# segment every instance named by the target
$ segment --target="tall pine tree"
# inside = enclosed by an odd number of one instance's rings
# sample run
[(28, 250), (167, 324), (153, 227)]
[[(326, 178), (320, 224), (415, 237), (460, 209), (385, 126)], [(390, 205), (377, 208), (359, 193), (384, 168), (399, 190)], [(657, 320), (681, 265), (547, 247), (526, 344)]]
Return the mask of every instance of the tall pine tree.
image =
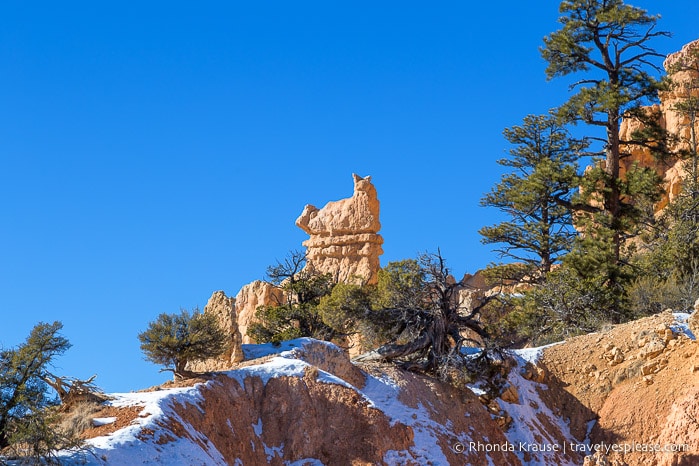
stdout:
[[(567, 121), (579, 122), (602, 129), (600, 163), (586, 173), (587, 181), (584, 191), (588, 198), (587, 203), (598, 210), (592, 221), (587, 223), (577, 258), (584, 263), (579, 266), (587, 273), (605, 275), (607, 285), (613, 288), (619, 287), (625, 260), (622, 253), (626, 239), (635, 234), (640, 215), (639, 204), (635, 199), (639, 196), (653, 197), (657, 193), (659, 181), (651, 171), (639, 169), (623, 174), (622, 160), (630, 156), (632, 147), (644, 146), (656, 152), (664, 149), (664, 134), (657, 124), (657, 116), (642, 106), (656, 100), (660, 83), (650, 74), (661, 70), (653, 61), (662, 56), (649, 45), (653, 39), (670, 34), (655, 29), (658, 17), (650, 15), (644, 10), (627, 4), (622, 0), (564, 0), (560, 5), (562, 27), (545, 38), (541, 53), (548, 63), (546, 74), (549, 79), (574, 74), (584, 74), (572, 87), (575, 92), (558, 111)], [(644, 130), (635, 132), (629, 140), (622, 140), (620, 126), (623, 118), (635, 118), (644, 122)]]
[(483, 244), (497, 244), (500, 255), (517, 263), (499, 267), (498, 277), (519, 281), (525, 278), (535, 281), (541, 281), (563, 254), (570, 250), (575, 233), (572, 226), (571, 205), (572, 196), (579, 185), (578, 162), (588, 145), (586, 141), (575, 139), (550, 115), (530, 115), (524, 118), (523, 125), (505, 129), (504, 136), (514, 146), (509, 152), (509, 157), (498, 160), (499, 164), (514, 170), (503, 176), (501, 180), (481, 201), (482, 206), (497, 208), (506, 214), (509, 219), (496, 225), (483, 227), (480, 232)]

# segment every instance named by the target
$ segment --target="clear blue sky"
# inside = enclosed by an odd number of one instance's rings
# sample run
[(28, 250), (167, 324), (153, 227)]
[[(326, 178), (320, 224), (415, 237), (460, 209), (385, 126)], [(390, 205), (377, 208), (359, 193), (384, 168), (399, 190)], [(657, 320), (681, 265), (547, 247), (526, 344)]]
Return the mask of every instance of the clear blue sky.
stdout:
[[(234, 296), (243, 284), (263, 277), (266, 266), (299, 246), (307, 236), (293, 224), (307, 202), (318, 206), (352, 194), (351, 174), (372, 175), (379, 194), (385, 248), (382, 264), (440, 248), (457, 275), (473, 272), (497, 258), (479, 242), (478, 229), (497, 220), (497, 213), (478, 207), (479, 199), (502, 175), (496, 162), (507, 150), (501, 131), (531, 113), (543, 113), (568, 98), (564, 82), (547, 82), (538, 49), (543, 36), (557, 29), (558, 2), (371, 1), (149, 2), (33, 2), (9, 0), (0, 4), (0, 346), (16, 346), (37, 322), (61, 320), (73, 348), (58, 360), (57, 372), (82, 378), (98, 373), (97, 383), (109, 391), (125, 391), (159, 383), (170, 377), (142, 359), (136, 335), (160, 313), (203, 305), (215, 289)], [(664, 16), (659, 25), (675, 35), (654, 45), (666, 54), (699, 37), (699, 1), (635, 2)]]

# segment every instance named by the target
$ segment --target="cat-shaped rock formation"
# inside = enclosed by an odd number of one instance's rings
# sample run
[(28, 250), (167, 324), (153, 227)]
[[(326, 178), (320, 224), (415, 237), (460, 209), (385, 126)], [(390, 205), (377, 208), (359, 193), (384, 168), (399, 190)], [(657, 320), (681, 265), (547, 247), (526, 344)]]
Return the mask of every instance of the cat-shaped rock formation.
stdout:
[(369, 177), (363, 178), (353, 173), (354, 185), (354, 192), (352, 197), (328, 203), (321, 209), (307, 204), (295, 224), (311, 236), (303, 244), (307, 249), (307, 267), (322, 273), (329, 273), (336, 281), (344, 283), (376, 283), (379, 266), (379, 257), (382, 253), (383, 238), (377, 234), (380, 228), (379, 215), (379, 203), (376, 190)]

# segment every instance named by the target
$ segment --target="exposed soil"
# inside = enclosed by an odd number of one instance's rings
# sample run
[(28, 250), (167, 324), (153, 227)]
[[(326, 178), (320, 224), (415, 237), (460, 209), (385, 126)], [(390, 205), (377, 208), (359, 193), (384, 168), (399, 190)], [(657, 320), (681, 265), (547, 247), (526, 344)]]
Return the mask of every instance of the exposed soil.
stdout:
[(143, 408), (138, 406), (122, 407), (103, 406), (91, 416), (94, 418), (108, 418), (115, 417), (116, 421), (112, 423), (90, 428), (86, 430), (81, 434), (81, 438), (88, 439), (108, 435), (115, 432), (120, 429), (131, 425), (134, 420), (138, 418)]
[[(162, 420), (160, 432), (142, 432), (142, 440), (165, 444), (185, 436), (206, 449), (210, 443), (232, 464), (238, 458), (245, 464), (281, 464), (312, 458), (331, 465), (362, 465), (385, 464), (386, 455), (398, 455), (400, 465), (423, 464), (411, 455), (418, 435), (426, 435), (418, 424), (400, 422), (373, 406), (357, 390), (366, 386), (367, 376), (389, 377), (399, 383), (401, 407), (424, 415), (436, 435), (439, 449), (449, 464), (522, 464), (513, 452), (490, 452), (488, 459), (483, 453), (453, 450), (459, 438), (491, 444), (505, 443), (512, 420), (506, 412), (497, 412), (498, 403), (478, 397), (467, 388), (457, 388), (389, 365), (371, 364), (356, 366), (334, 348), (320, 344), (298, 350), (294, 356), (311, 364), (303, 377), (277, 376), (264, 383), (259, 377), (249, 376), (242, 383), (227, 374), (207, 374), (197, 379), (165, 384), (162, 388), (190, 386), (197, 382), (212, 381), (201, 387), (203, 401), (199, 406), (176, 403), (172, 406), (187, 427), (172, 419)], [(547, 464), (624, 465), (699, 465), (699, 345), (676, 328), (674, 315), (668, 312), (573, 339), (545, 349), (537, 367), (530, 367), (522, 375), (525, 379), (545, 383), (537, 389), (539, 398), (553, 414), (551, 418), (542, 414), (539, 406), (528, 406), (537, 413), (532, 429), (535, 438), (555, 443), (563, 441), (562, 426), (567, 425), (572, 435), (582, 443), (640, 449), (646, 451), (618, 452), (599, 452), (584, 459), (582, 454), (569, 453), (547, 459)], [(125, 408), (103, 407), (93, 417), (117, 417), (116, 423), (89, 429), (82, 435), (87, 438), (106, 435), (132, 423), (144, 409), (137, 406)], [(507, 406), (521, 406), (520, 393), (512, 386), (501, 395)], [(319, 370), (334, 374), (351, 386), (319, 380)], [(683, 452), (654, 452), (647, 449), (679, 444), (687, 446)], [(240, 367), (263, 363), (271, 357), (241, 363)], [(538, 458), (525, 456), (524, 460), (534, 465)], [(193, 438), (191, 432), (202, 434)]]
[[(693, 413), (699, 414), (699, 389), (699, 345), (680, 332), (671, 329), (675, 319), (670, 311), (611, 328), (606, 331), (577, 337), (545, 350), (542, 363), (547, 372), (546, 380), (552, 391), (560, 393), (568, 399), (550, 400), (559, 406), (564, 417), (570, 420), (572, 429), (580, 439), (592, 419), (597, 421), (590, 433), (590, 444), (618, 445), (647, 451), (613, 452), (607, 455), (612, 464), (644, 465), (699, 464), (699, 426)], [(652, 452), (647, 449), (672, 444), (687, 444), (690, 451), (681, 453)]]

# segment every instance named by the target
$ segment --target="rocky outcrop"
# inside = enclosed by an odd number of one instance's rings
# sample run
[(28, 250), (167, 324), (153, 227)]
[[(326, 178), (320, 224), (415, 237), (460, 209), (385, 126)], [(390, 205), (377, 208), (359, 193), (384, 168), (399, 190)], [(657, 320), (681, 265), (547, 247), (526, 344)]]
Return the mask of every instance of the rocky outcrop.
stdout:
[(240, 290), (235, 299), (238, 328), (242, 337), (243, 344), (254, 343), (246, 333), (251, 324), (255, 322), (255, 312), (259, 306), (278, 305), (284, 303), (286, 299), (283, 290), (275, 286), (270, 283), (258, 280), (244, 286)]
[(239, 330), (235, 307), (235, 299), (231, 297), (227, 297), (223, 291), (215, 291), (204, 308), (204, 313), (214, 315), (220, 326), (229, 336), (229, 346), (226, 352), (218, 358), (195, 362), (188, 365), (187, 369), (196, 372), (203, 372), (229, 369), (235, 364), (243, 360), (242, 341), (241, 334)]
[[(663, 64), (677, 85), (671, 90), (660, 94), (661, 103), (647, 108), (646, 110), (655, 114), (661, 127), (677, 137), (678, 141), (675, 149), (686, 148), (691, 139), (689, 122), (686, 116), (676, 110), (678, 104), (691, 95), (694, 99), (699, 97), (699, 88), (689, 89), (685, 84), (694, 81), (694, 88), (699, 81), (699, 63), (697, 63), (697, 54), (699, 50), (699, 40), (684, 46), (681, 51), (669, 55)], [(631, 156), (622, 160), (621, 171), (622, 175), (630, 169), (635, 162), (644, 167), (652, 167), (664, 180), (666, 193), (657, 205), (655, 210), (661, 210), (681, 192), (682, 179), (686, 176), (686, 172), (681, 161), (673, 160), (666, 162), (657, 162), (649, 151), (641, 147), (634, 147), (631, 152)], [(642, 128), (642, 124), (638, 120), (630, 119), (623, 119), (619, 133), (622, 140), (630, 140), (633, 132)], [(685, 69), (681, 71), (676, 71), (679, 64)]]
[(94, 449), (86, 464), (152, 462), (160, 464), (358, 464), (417, 465), (428, 464), (587, 465), (666, 466), (699, 464), (699, 346), (688, 331), (689, 314), (666, 312), (543, 348), (520, 351), (502, 365), (504, 378), (497, 391), (493, 385), (473, 383), (457, 387), (386, 364), (355, 364), (334, 344), (304, 338), (283, 343), (280, 348), (262, 344), (253, 351), (257, 359), (241, 363), (231, 371), (209, 375), (190, 388), (171, 383), (147, 392), (116, 395), (95, 417), (116, 419), (111, 432), (104, 424), (85, 433)]
[[(100, 437), (89, 440), (94, 453), (86, 458), (87, 465), (148, 463), (171, 464), (372, 465), (376, 464), (400, 466), (465, 464), (530, 465), (582, 464), (581, 453), (540, 450), (558, 439), (572, 440), (564, 423), (545, 406), (535, 387), (516, 374), (501, 408), (494, 399), (488, 407), (468, 387), (457, 388), (430, 378), (389, 366), (371, 365), (356, 367), (335, 345), (306, 339), (283, 343), (280, 354), (270, 354), (225, 373), (213, 374), (203, 383), (187, 388), (162, 388), (153, 392), (133, 393), (115, 400), (100, 417), (107, 415), (117, 420), (112, 438)], [(102, 426), (85, 433), (86, 438), (109, 435)], [(512, 410), (507, 433), (503, 427), (502, 409)]]
[[(383, 238), (377, 234), (380, 228), (379, 215), (379, 203), (376, 190), (369, 177), (363, 178), (353, 174), (354, 184), (354, 195), (349, 198), (329, 203), (321, 209), (307, 204), (296, 224), (309, 234), (310, 238), (302, 244), (306, 247), (306, 267), (321, 273), (328, 273), (339, 282), (376, 283), (380, 266), (379, 257), (383, 252), (382, 248)], [(255, 313), (259, 306), (277, 305), (286, 302), (287, 298), (283, 290), (267, 282), (256, 281), (244, 286), (236, 296), (235, 305), (239, 331), (244, 344), (253, 343), (247, 332), (251, 324), (255, 322)]]
[(591, 465), (615, 464), (631, 466), (654, 465), (682, 465), (699, 464), (699, 425), (694, 416), (699, 410), (698, 394), (699, 366), (696, 362), (699, 352), (699, 347), (688, 331), (688, 315), (667, 312), (614, 327), (603, 332), (580, 336), (546, 349), (543, 354), (541, 367), (546, 371), (545, 381), (551, 391), (557, 392), (560, 400), (557, 404), (563, 417), (568, 419), (573, 432), (587, 437), (591, 446), (607, 446), (616, 450), (598, 452), (585, 463)]
[(383, 238), (377, 234), (380, 228), (379, 215), (379, 203), (376, 190), (369, 177), (362, 178), (354, 174), (354, 192), (352, 197), (328, 203), (321, 209), (307, 204), (295, 224), (311, 236), (303, 244), (307, 249), (307, 266), (321, 273), (329, 273), (336, 281), (346, 283), (353, 282), (376, 283), (379, 266), (379, 257), (383, 252), (382, 248)]

